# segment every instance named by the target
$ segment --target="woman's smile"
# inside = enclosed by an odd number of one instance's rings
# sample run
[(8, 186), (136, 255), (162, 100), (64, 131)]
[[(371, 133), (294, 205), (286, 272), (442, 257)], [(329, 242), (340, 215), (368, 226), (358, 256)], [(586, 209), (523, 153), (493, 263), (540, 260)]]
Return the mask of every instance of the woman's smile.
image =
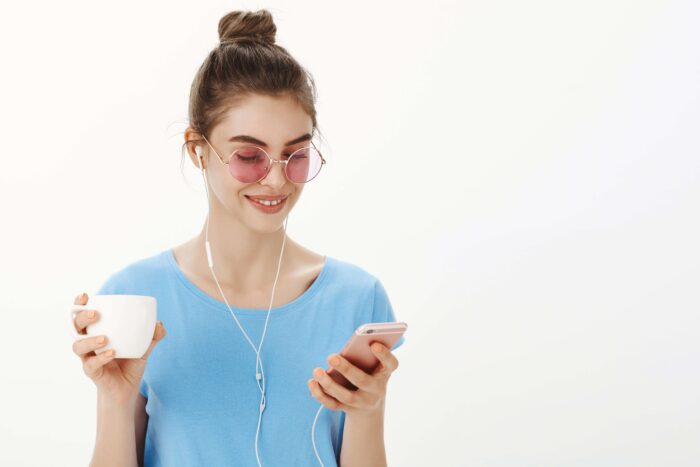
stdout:
[(258, 195), (254, 196), (245, 195), (251, 204), (257, 209), (264, 213), (271, 214), (276, 213), (282, 210), (286, 204), (289, 195), (269, 196)]

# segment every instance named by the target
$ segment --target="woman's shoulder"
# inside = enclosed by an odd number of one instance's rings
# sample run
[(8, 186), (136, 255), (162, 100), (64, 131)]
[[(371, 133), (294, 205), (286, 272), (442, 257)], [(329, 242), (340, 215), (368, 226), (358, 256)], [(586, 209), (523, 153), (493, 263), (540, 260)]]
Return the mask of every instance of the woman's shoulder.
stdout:
[(97, 294), (118, 293), (135, 293), (139, 285), (148, 284), (152, 284), (160, 278), (164, 277), (164, 272), (167, 267), (167, 256), (171, 251), (167, 249), (151, 255), (123, 262), (119, 265), (115, 271), (108, 276), (101, 286)]
[(319, 274), (327, 276), (331, 282), (341, 284), (345, 289), (350, 288), (361, 288), (366, 289), (373, 288), (378, 279), (374, 274), (358, 264), (353, 260), (342, 259), (338, 257), (329, 255), (324, 255), (318, 252), (312, 250), (290, 239), (289, 241), (295, 252), (295, 256), (299, 258), (299, 263), (304, 265), (305, 271), (311, 271), (316, 269), (320, 259), (326, 256)]
[(365, 268), (349, 260), (342, 260), (335, 258), (331, 258), (334, 272), (335, 283), (338, 295), (343, 298), (343, 302), (357, 300), (361, 301), (362, 305), (359, 310), (363, 315), (359, 316), (356, 324), (371, 322), (392, 322), (396, 320), (392, 305), (385, 287), (376, 275)]
[(333, 276), (335, 280), (341, 283), (345, 286), (352, 286), (365, 289), (373, 288), (379, 281), (378, 277), (367, 269), (354, 261), (337, 258), (338, 257), (327, 256), (328, 265), (332, 271)]

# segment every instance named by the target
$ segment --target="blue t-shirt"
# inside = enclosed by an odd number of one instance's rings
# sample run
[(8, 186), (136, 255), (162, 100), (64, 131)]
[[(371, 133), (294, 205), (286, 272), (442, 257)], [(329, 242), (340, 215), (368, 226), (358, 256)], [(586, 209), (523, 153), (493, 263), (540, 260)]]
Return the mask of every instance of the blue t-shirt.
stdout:
[[(144, 465), (149, 467), (226, 466), (256, 466), (255, 439), (261, 395), (255, 377), (255, 353), (237, 325), (224, 301), (210, 297), (186, 277), (175, 260), (171, 248), (131, 263), (110, 276), (97, 293), (149, 295), (157, 298), (157, 316), (164, 324), (168, 335), (156, 345), (150, 355), (140, 387), (141, 394), (147, 398), (146, 411), (149, 417), (145, 442)], [(308, 289), (290, 303), (272, 308), (261, 354), (266, 384), (266, 404), (259, 433), (258, 446), (261, 464), (265, 467), (319, 465), (312, 448), (311, 431), (313, 421), (320, 404), (309, 392), (307, 382), (315, 367), (328, 368), (326, 356), (339, 352), (357, 327), (366, 322), (396, 321), (386, 290), (377, 278), (354, 264), (327, 256), (321, 272)], [(325, 466), (336, 466), (340, 455), (345, 413), (323, 408), (316, 425), (315, 436), (317, 448)], [(268, 310), (231, 307), (255, 346), (259, 344)], [(393, 348), (405, 342), (403, 336)]]

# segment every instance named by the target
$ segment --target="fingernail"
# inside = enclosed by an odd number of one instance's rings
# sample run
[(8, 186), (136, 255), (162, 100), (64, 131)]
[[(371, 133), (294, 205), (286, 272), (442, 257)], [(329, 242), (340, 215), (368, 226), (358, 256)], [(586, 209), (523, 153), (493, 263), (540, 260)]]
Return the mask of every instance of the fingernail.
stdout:
[(104, 353), (105, 357), (110, 357), (114, 355), (114, 351), (113, 350), (109, 350), (105, 352)]
[(92, 319), (95, 315), (95, 311), (94, 310), (90, 310), (88, 313), (88, 317)]
[(87, 294), (84, 292), (80, 295), (79, 299), (80, 298), (81, 300), (85, 298)]
[(337, 366), (340, 362), (339, 358), (336, 356), (334, 355), (329, 358), (329, 363), (333, 366)]
[(97, 343), (101, 344), (104, 343), (105, 340), (103, 336), (100, 336), (96, 339)]

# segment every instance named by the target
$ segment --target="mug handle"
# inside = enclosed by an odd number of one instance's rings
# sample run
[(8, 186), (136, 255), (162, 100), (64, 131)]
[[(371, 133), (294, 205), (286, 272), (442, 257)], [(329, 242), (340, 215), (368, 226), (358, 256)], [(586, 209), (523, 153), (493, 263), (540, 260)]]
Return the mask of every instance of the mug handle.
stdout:
[(82, 305), (75, 305), (75, 304), (71, 306), (70, 314), (70, 318), (71, 322), (70, 325), (70, 329), (75, 340), (81, 339), (89, 337), (88, 335), (78, 333), (75, 326), (75, 314), (80, 311), (94, 309), (94, 306)]

